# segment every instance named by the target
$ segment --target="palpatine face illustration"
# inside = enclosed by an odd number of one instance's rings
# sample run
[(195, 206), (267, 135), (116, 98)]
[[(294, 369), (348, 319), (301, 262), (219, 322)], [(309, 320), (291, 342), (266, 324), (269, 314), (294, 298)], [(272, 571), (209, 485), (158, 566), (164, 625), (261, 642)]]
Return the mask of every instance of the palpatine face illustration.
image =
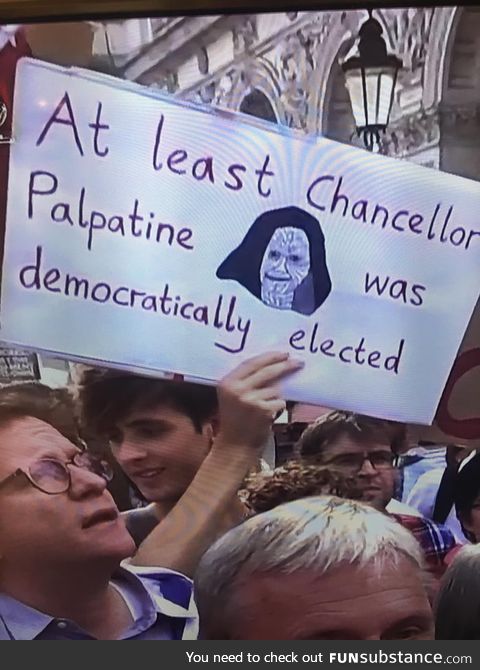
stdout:
[(292, 309), (295, 291), (308, 275), (310, 268), (310, 246), (307, 236), (303, 230), (291, 227), (283, 227), (275, 231), (265, 251), (260, 270), (261, 294), (262, 301), (269, 306), (281, 309)]
[(240, 244), (232, 250), (218, 268), (215, 275), (220, 279), (236, 281), (266, 306), (273, 309), (294, 312), (305, 315), (311, 315), (320, 307), (330, 294), (332, 286), (326, 258), (325, 239), (319, 221), (308, 212), (296, 206), (288, 206), (261, 213), (246, 232)]

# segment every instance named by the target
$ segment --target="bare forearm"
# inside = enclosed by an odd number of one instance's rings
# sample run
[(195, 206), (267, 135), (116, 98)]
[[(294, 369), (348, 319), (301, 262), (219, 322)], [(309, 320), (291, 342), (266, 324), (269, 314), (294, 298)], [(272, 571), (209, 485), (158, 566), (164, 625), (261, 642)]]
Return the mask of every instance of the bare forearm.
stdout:
[(287, 375), (299, 370), (304, 362), (291, 359), (288, 353), (273, 352), (260, 355), (242, 363), (221, 381), (217, 389), (220, 432), (209, 454), (204, 461), (194, 480), (178, 503), (142, 544), (134, 560), (137, 565), (163, 566), (192, 576), (201, 557), (222, 530), (227, 530), (221, 524), (227, 510), (232, 508), (239, 488), (249, 469), (258, 457), (271, 429), (275, 416), (285, 409), (285, 403), (279, 396), (278, 382)]
[(165, 567), (192, 576), (201, 557), (222, 531), (226, 530), (225, 517), (239, 506), (237, 492), (245, 476), (258, 457), (255, 451), (246, 446), (226, 444), (219, 437), (188, 489), (172, 510), (159, 524), (140, 546), (136, 555), (132, 560), (133, 564)]

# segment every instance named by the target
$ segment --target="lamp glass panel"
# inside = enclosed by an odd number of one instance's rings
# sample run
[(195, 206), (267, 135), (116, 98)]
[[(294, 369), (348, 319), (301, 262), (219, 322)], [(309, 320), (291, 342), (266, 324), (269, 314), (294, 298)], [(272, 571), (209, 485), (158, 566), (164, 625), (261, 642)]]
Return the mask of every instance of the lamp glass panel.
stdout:
[(390, 105), (392, 98), (392, 92), (395, 81), (395, 68), (367, 68), (363, 70), (359, 69), (352, 70), (346, 73), (346, 83), (357, 128), (375, 125), (386, 126), (390, 113)]
[(346, 73), (346, 85), (349, 95), (356, 126), (359, 128), (367, 126), (367, 119), (365, 114), (363, 86), (362, 81), (362, 73), (360, 69), (354, 69), (356, 70), (351, 70)]
[(379, 75), (378, 102), (378, 111), (377, 124), (386, 126), (389, 120), (390, 112), (391, 110), (392, 94), (395, 82), (395, 71), (392, 69), (383, 69)]

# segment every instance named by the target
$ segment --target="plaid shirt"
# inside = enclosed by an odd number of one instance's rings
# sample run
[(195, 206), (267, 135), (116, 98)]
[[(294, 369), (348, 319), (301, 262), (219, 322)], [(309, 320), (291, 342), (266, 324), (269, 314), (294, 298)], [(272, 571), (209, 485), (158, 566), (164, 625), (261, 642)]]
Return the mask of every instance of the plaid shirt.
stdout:
[(437, 577), (441, 577), (447, 567), (445, 560), (446, 556), (454, 547), (458, 546), (451, 531), (444, 526), (422, 517), (417, 517), (409, 515), (393, 514), (391, 516), (397, 520), (402, 526), (411, 532), (419, 543), (423, 550), (428, 570)]

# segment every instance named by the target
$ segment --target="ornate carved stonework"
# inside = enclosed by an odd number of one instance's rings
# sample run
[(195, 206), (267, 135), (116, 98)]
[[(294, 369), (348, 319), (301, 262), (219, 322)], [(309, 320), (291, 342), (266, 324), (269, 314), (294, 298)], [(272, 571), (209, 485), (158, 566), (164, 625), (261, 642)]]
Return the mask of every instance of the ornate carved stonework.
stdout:
[[(391, 47), (398, 56), (402, 59), (403, 67), (400, 71), (396, 98), (401, 107), (400, 111), (401, 115), (411, 115), (420, 110), (422, 94), (424, 87), (425, 66), (427, 54), (431, 48), (439, 48), (439, 45), (430, 44), (432, 23), (434, 14), (434, 8), (410, 8), (406, 9), (384, 10), (383, 15), (386, 26), (386, 31), (390, 37)], [(406, 101), (413, 97), (409, 105)], [(417, 103), (413, 100), (416, 96), (418, 98)], [(416, 89), (418, 95), (414, 94)]]
[(196, 91), (194, 95), (188, 96), (188, 100), (202, 104), (212, 104), (215, 92), (215, 87), (214, 83), (210, 83), (203, 86)]
[[(204, 51), (199, 54), (197, 46), (198, 74), (197, 83), (184, 90), (180, 90), (176, 69), (182, 65), (181, 59), (158, 64), (154, 85), (183, 98), (228, 109), (238, 110), (244, 97), (256, 89), (263, 93), (271, 103), (280, 122), (303, 131), (316, 130), (312, 120), (318, 117), (311, 105), (318, 105), (318, 90), (327, 83), (318, 79), (332, 53), (342, 45), (342, 53), (352, 46), (360, 25), (366, 17), (366, 12), (348, 11), (343, 12), (320, 11), (308, 13), (288, 12), (281, 32), (260, 43), (257, 27), (258, 16), (252, 15), (219, 18), (215, 26), (216, 35), (220, 35), (222, 28), (233, 38), (232, 60), (216, 72), (214, 68), (215, 58), (210, 56), (207, 25), (203, 34)], [(404, 65), (398, 85), (391, 124), (381, 142), (381, 153), (394, 156), (407, 156), (438, 144), (440, 131), (448, 133), (450, 128), (463, 129), (468, 125), (480, 123), (478, 108), (443, 110), (441, 120), (437, 111), (425, 111), (423, 106), (424, 70), (427, 55), (434, 49), (445, 48), (434, 42), (436, 38), (432, 33), (432, 22), (436, 9), (430, 8), (393, 9), (377, 10), (379, 19), (383, 23), (389, 50), (393, 50), (402, 58)], [(193, 20), (183, 18), (176, 27), (173, 19), (158, 20), (154, 27), (155, 33), (163, 32), (177, 45), (171, 34), (184, 31), (187, 43)], [(324, 101), (323, 105), (338, 105), (338, 85), (332, 98)], [(345, 114), (345, 122), (351, 123), (350, 115)], [(330, 73), (325, 72), (326, 81)]]
[(410, 70), (415, 70), (421, 67), (425, 64), (426, 55), (429, 47), (430, 29), (432, 21), (434, 8), (409, 8), (405, 9), (390, 10), (384, 13), (388, 16), (387, 20), (395, 51), (402, 59), (404, 63), (404, 67)]
[(279, 102), (283, 108), (284, 116), (287, 125), (302, 130), (306, 129), (310, 92), (311, 77), (317, 66), (317, 62), (321, 56), (321, 46), (327, 35), (332, 22), (332, 14), (323, 12), (315, 14), (315, 19), (284, 38), (269, 58), (278, 77), (278, 83), (281, 92)]
[(178, 77), (176, 72), (167, 72), (165, 73), (159, 73), (158, 77), (155, 82), (154, 86), (170, 94), (174, 94), (178, 91), (179, 87)]
[[(245, 16), (231, 26), (235, 54), (238, 58), (231, 68), (215, 77), (205, 77), (196, 89), (183, 92), (178, 90), (178, 81), (174, 72), (170, 72), (161, 76), (156, 84), (171, 93), (176, 93), (189, 100), (236, 110), (243, 96), (259, 85), (261, 89), (268, 89), (274, 97), (282, 122), (294, 128), (306, 130), (311, 90), (311, 78), (322, 58), (322, 45), (327, 37), (333, 23), (339, 16), (328, 12), (314, 12), (306, 23), (294, 26), (298, 16), (291, 12), (289, 18), (292, 23), (291, 32), (277, 41), (272, 49), (262, 55), (258, 43), (257, 18), (254, 14)], [(260, 81), (263, 76), (265, 87)]]
[[(235, 54), (244, 56), (244, 58), (214, 80), (200, 86), (193, 92), (189, 92), (185, 97), (189, 99), (226, 108), (233, 108), (243, 96), (240, 91), (247, 93), (259, 85), (259, 77), (265, 79), (263, 88), (275, 90), (275, 100), (283, 122), (294, 128), (306, 130), (312, 75), (321, 59), (321, 47), (334, 20), (331, 13), (317, 12), (307, 23), (296, 28), (292, 25), (292, 32), (283, 37), (269, 52), (263, 55), (255, 54), (258, 38), (255, 15), (244, 17), (243, 21), (232, 28)], [(297, 18), (292, 15), (289, 17), (292, 22)], [(259, 69), (266, 74), (259, 75)]]
[(232, 98), (238, 85), (242, 78), (242, 71), (238, 68), (232, 68), (218, 78), (203, 84), (195, 90), (191, 91), (185, 95), (180, 94), (181, 97), (187, 100), (203, 104), (212, 104), (213, 106), (222, 107), (228, 109), (232, 109)]
[(213, 104), (223, 107), (229, 108), (231, 105), (232, 97), (240, 81), (242, 81), (242, 72), (237, 68), (233, 68), (227, 72), (216, 82), (213, 100)]
[(385, 135), (381, 136), (380, 149), (380, 154), (396, 157), (407, 157), (412, 154), (438, 145), (440, 141), (440, 120), (438, 110), (422, 111), (402, 118), (397, 122), (388, 127)]
[(234, 26), (232, 31), (233, 35), (234, 53), (237, 55), (242, 54), (251, 50), (258, 40), (257, 25), (257, 17), (254, 15), (247, 15), (239, 25)]

